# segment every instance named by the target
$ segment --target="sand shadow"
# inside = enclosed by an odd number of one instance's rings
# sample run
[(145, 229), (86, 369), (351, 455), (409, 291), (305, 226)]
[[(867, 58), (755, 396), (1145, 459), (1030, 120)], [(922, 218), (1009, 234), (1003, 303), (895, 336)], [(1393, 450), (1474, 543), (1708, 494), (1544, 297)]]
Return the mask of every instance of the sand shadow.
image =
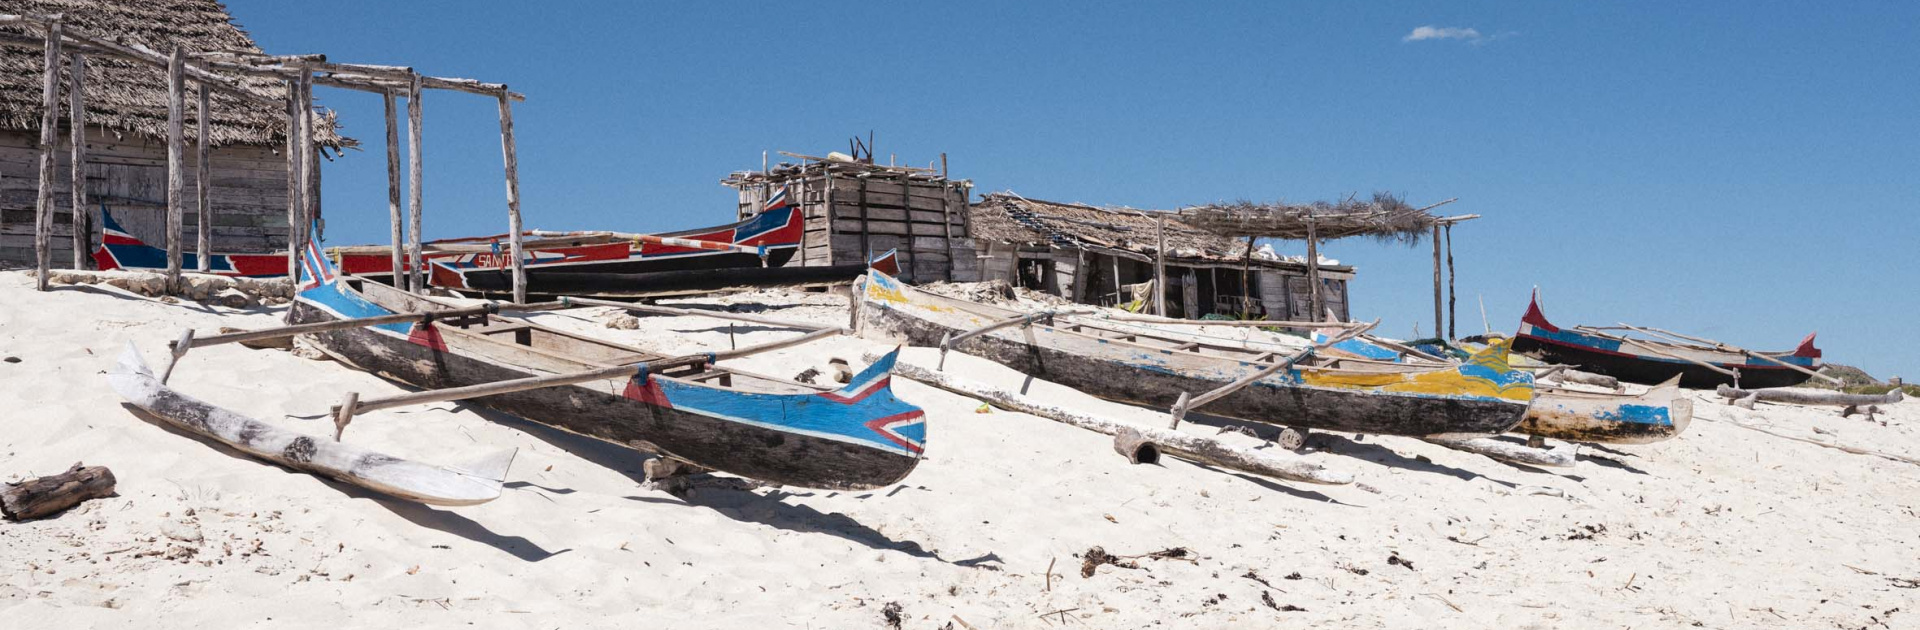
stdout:
[(1517, 487), (1518, 484), (1490, 477), (1474, 471), (1439, 464), (1423, 457), (1408, 457), (1379, 444), (1355, 441), (1342, 435), (1317, 431), (1309, 435), (1309, 444), (1316, 445), (1321, 451), (1361, 458), (1384, 465), (1416, 471), (1447, 475), (1466, 481), (1482, 478), (1509, 488)]
[(749, 324), (740, 324), (730, 328), (725, 325), (721, 325), (708, 328), (690, 329), (673, 329), (673, 332), (682, 333), (710, 333), (742, 335), (760, 332), (778, 332), (811, 331), (811, 328), (804, 328), (798, 325), (793, 327)]
[(1587, 453), (1582, 453), (1578, 456), (1582, 460), (1587, 461), (1601, 466), (1639, 475), (1651, 475), (1645, 471), (1620, 460), (1609, 457), (1605, 457), (1594, 455)]
[(500, 535), (483, 525), (464, 516), (418, 503), (401, 500), (360, 487), (256, 457), (217, 440), (179, 427), (129, 403), (122, 403), (134, 416), (169, 433), (202, 443), (227, 456), (269, 466), (287, 474), (296, 474), (313, 478), (351, 498), (366, 499), (419, 526), (435, 529), (493, 547), (528, 562), (537, 562), (572, 549), (549, 552), (524, 537)]
[[(894, 540), (842, 513), (824, 513), (809, 506), (785, 503), (781, 500), (790, 496), (810, 496), (812, 493), (792, 493), (775, 489), (763, 495), (746, 489), (703, 487), (683, 498), (629, 496), (631, 500), (647, 503), (681, 504), (706, 508), (736, 521), (759, 524), (793, 532), (823, 534), (847, 540), (878, 551), (896, 551), (913, 557), (933, 560), (961, 566), (959, 562), (949, 561), (922, 547), (919, 542), (908, 540)], [(976, 558), (975, 565), (986, 560)]]
[(1267, 489), (1297, 498), (1339, 505), (1349, 507), (1365, 507), (1343, 502), (1316, 491), (1294, 488), (1266, 478), (1238, 471), (1222, 468), (1202, 462), (1180, 459), (1183, 462), (1205, 470), (1241, 479)]

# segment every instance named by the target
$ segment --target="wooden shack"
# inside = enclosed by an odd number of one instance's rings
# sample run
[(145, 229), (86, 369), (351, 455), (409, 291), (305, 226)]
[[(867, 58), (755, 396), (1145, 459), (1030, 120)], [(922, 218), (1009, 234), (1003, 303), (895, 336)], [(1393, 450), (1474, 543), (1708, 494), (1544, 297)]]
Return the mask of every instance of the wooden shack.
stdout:
[(739, 191), (738, 217), (746, 218), (761, 212), (769, 198), (783, 190), (803, 211), (807, 225), (801, 252), (795, 264), (814, 266), (863, 263), (869, 255), (897, 249), (903, 279), (916, 283), (977, 280), (979, 276), (966, 211), (972, 182), (948, 179), (944, 169), (881, 165), (836, 154), (825, 159), (787, 153), (803, 161), (799, 163), (784, 163), (758, 171), (733, 172), (722, 183)]
[[(166, 244), (168, 83), (165, 70), (121, 59), (89, 57), (83, 61), (84, 169), (89, 249), (99, 243), (98, 210), (104, 205), (122, 228), (148, 243)], [(211, 248), (219, 252), (269, 252), (287, 249), (288, 181), (286, 150), (287, 109), (215, 92), (209, 95)], [(43, 37), (17, 24), (0, 27), (0, 116), (0, 264), (33, 264), (44, 61), (44, 47), (27, 43)], [(164, 2), (125, 2), (66, 0), (0, 0), (0, 14), (61, 14), (69, 28), (139, 44), (155, 50), (235, 51), (257, 53), (261, 51), (216, 0), (171, 0)], [(52, 266), (72, 267), (73, 197), (67, 193), (72, 175), (70, 84), (65, 78), (75, 63), (62, 58), (56, 185)], [(337, 135), (332, 114), (315, 116), (315, 152), (338, 151), (351, 142)], [(284, 99), (284, 82), (267, 77), (243, 77), (238, 81), (255, 93)], [(192, 98), (186, 108), (188, 152), (199, 150)], [(199, 217), (190, 208), (181, 225), (183, 243), (194, 243)], [(187, 190), (198, 187), (194, 169), (186, 170)], [(317, 199), (321, 185), (316, 177), (308, 188)], [(91, 257), (77, 257), (89, 266)]]
[[(1167, 317), (1199, 318), (1209, 315), (1302, 321), (1312, 319), (1308, 265), (1302, 260), (1274, 256), (1267, 250), (1249, 247), (1248, 240), (1229, 238), (1189, 225), (1177, 213), (1036, 200), (1009, 193), (991, 193), (969, 207), (968, 218), (982, 278), (1047, 292), (1078, 302), (1110, 306), (1132, 303), (1149, 307), (1157, 262), (1165, 267)], [(1323, 264), (1318, 266), (1326, 308), (1343, 320), (1349, 317), (1348, 285), (1356, 271), (1350, 266)]]

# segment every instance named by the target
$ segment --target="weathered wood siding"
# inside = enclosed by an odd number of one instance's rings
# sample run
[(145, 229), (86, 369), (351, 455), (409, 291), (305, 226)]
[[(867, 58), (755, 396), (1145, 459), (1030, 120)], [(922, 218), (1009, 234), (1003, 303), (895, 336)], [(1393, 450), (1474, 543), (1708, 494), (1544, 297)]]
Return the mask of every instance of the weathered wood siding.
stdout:
[[(784, 180), (790, 196), (805, 212), (807, 226), (798, 265), (817, 266), (863, 263), (867, 254), (897, 249), (903, 279), (916, 283), (980, 278), (980, 264), (967, 233), (967, 190), (962, 182), (910, 180), (881, 175), (860, 178), (844, 172), (813, 173)], [(760, 212), (776, 185), (749, 184), (739, 189), (739, 217), (744, 218)], [(954, 239), (951, 256), (948, 241), (949, 232)]]
[[(212, 247), (215, 252), (266, 252), (286, 249), (286, 159), (272, 148), (249, 146), (215, 147), (211, 153), (212, 178), (209, 204), (213, 214)], [(141, 138), (93, 127), (87, 131), (87, 196), (96, 210), (103, 202), (120, 225), (149, 244), (165, 247), (167, 167), (165, 142)], [(31, 265), (34, 260), (33, 237), (39, 154), (37, 132), (0, 131), (0, 262)], [(71, 264), (70, 152), (66, 147), (69, 139), (62, 133), (58, 152), (52, 264), (63, 269)], [(182, 241), (190, 252), (195, 246), (198, 221), (195, 205), (189, 202), (182, 224)], [(196, 187), (198, 175), (189, 163), (186, 174), (188, 191)], [(95, 224), (92, 243), (99, 243), (99, 224)], [(315, 180), (313, 194), (318, 195), (319, 182)]]

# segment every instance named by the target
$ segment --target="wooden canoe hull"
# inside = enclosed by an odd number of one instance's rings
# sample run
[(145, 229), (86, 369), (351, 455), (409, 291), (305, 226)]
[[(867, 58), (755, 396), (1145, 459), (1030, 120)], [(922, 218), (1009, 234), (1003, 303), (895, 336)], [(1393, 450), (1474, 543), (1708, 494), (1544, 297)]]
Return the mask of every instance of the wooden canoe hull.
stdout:
[[(535, 296), (567, 296), (613, 298), (647, 298), (772, 288), (795, 288), (846, 285), (864, 274), (870, 265), (794, 266), (782, 267), (771, 260), (768, 267), (760, 267), (756, 258), (752, 266), (662, 271), (643, 273), (609, 273), (527, 268), (527, 294)], [(434, 263), (434, 286), (492, 294), (511, 294), (512, 288), (511, 270), (459, 270)], [(896, 268), (895, 253), (890, 251), (875, 259), (873, 267)]]
[(419, 463), (276, 427), (182, 394), (159, 382), (130, 342), (108, 380), (129, 403), (176, 427), (223, 443), (250, 456), (400, 498), (432, 505), (459, 506), (485, 503), (501, 496), (502, 481), (515, 453), (509, 449), (466, 467), (443, 467)]
[[(1525, 313), (1513, 343), (1513, 350), (1544, 361), (1577, 366), (1584, 370), (1635, 383), (1658, 385), (1678, 375), (1681, 388), (1712, 389), (1720, 385), (1735, 385), (1733, 377), (1692, 362), (1668, 356), (1659, 356), (1618, 340), (1586, 333), (1577, 328), (1560, 328), (1546, 319), (1535, 298)], [(1668, 353), (1740, 372), (1738, 386), (1748, 388), (1788, 387), (1805, 382), (1812, 375), (1776, 363), (1706, 346), (1648, 341), (1644, 345), (1659, 348)], [(1814, 335), (1808, 335), (1794, 351), (1759, 353), (1816, 372), (1822, 366), (1821, 351), (1814, 346)]]
[[(891, 359), (865, 369), (848, 387), (827, 392), (782, 380), (788, 389), (769, 393), (731, 389), (724, 385), (751, 377), (745, 373), (699, 367), (689, 373), (651, 374), (481, 397), (471, 402), (544, 425), (679, 459), (699, 466), (777, 484), (826, 489), (869, 489), (897, 483), (916, 467), (925, 438), (924, 412), (895, 398), (890, 390)], [(416, 388), (441, 389), (636, 362), (659, 357), (610, 355), (626, 348), (489, 316), (478, 321), (365, 327), (309, 335), (311, 341), (334, 358), (364, 370)], [(363, 316), (354, 309), (385, 309), (339, 281), (302, 291), (289, 312), (288, 322), (296, 324)], [(361, 289), (378, 293), (379, 302), (424, 310), (445, 307), (382, 285), (365, 283)], [(589, 364), (555, 352), (529, 347), (535, 338), (567, 336)], [(498, 336), (467, 331), (462, 324), (511, 330)]]
[[(1377, 373), (1304, 367), (1286, 370), (1220, 398), (1199, 412), (1279, 425), (1363, 433), (1415, 436), (1443, 434), (1494, 435), (1510, 430), (1521, 420), (1533, 392), (1530, 375), (1507, 373), (1516, 379), (1505, 384), (1469, 375), (1475, 367), (1452, 366)], [(1039, 322), (1031, 327), (1035, 343), (1028, 345), (1020, 328), (1009, 328), (967, 339), (954, 349), (1103, 398), (1165, 408), (1175, 404), (1181, 393), (1200, 394), (1257, 372), (1271, 364), (1206, 357), (1100, 339)], [(864, 289), (860, 312), (862, 336), (937, 347), (948, 334), (958, 334), (965, 316), (941, 323), (927, 316), (930, 312), (950, 314), (980, 306), (882, 284), (893, 279), (870, 274)], [(993, 320), (990, 315), (972, 318), (981, 325)], [(1461, 395), (1476, 387), (1479, 395)]]
[(1525, 418), (1513, 432), (1570, 441), (1618, 444), (1643, 444), (1663, 441), (1677, 436), (1689, 426), (1692, 414), (1692, 400), (1684, 395), (1676, 382), (1670, 381), (1639, 395), (1596, 393), (1543, 387), (1536, 392), (1536, 397)]

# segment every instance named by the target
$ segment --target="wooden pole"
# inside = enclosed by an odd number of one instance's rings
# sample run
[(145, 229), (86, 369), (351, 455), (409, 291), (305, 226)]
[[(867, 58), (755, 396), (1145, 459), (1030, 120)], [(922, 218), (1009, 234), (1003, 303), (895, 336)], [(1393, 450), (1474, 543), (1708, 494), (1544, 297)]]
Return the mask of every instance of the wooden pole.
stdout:
[(1171, 410), (1172, 423), (1169, 429), (1177, 428), (1188, 412), (1246, 387), (1279, 371), (1289, 369), (1299, 361), (1310, 356), (1319, 349), (1331, 346), (1360, 335), (1378, 325), (1378, 319), (1364, 326), (1350, 327), (1345, 331), (1326, 340), (1299, 351), (1283, 360), (1275, 362), (1266, 368), (1210, 391), (1191, 397), (1184, 391)]
[(400, 173), (398, 127), (394, 92), (390, 90), (383, 93), (386, 135), (386, 149), (391, 246), (391, 266), (394, 287), (404, 291), (409, 289), (410, 278), (404, 263), (405, 233), (401, 202), (401, 178)]
[(425, 264), (421, 244), (423, 224), (423, 136), (422, 91), (421, 76), (414, 74), (408, 95), (409, 175), (409, 267), (411, 279), (407, 286), (416, 293), (425, 294), (424, 282)]
[(58, 131), (58, 84), (60, 69), (60, 52), (63, 29), (61, 21), (53, 21), (47, 28), (44, 59), (39, 176), (36, 215), (35, 242), (38, 290), (47, 291), (51, 252), (50, 241), (54, 214), (53, 193), (56, 163), (55, 149)]
[(622, 309), (630, 312), (660, 315), (709, 317), (719, 319), (734, 320), (806, 331), (820, 330), (828, 327), (815, 324), (782, 320), (732, 312), (698, 309), (687, 309), (577, 297), (562, 297), (559, 302), (569, 305), (603, 306)]
[(509, 216), (509, 238), (511, 246), (514, 302), (524, 302), (526, 295), (526, 280), (524, 264), (522, 221), (517, 176), (517, 162), (510, 100), (503, 89), (498, 99), (499, 116), (505, 169), (505, 182)]
[[(1345, 484), (1354, 481), (1350, 473), (1331, 470), (1304, 458), (1268, 451), (1237, 448), (1211, 438), (1086, 415), (1017, 393), (969, 381), (949, 373), (934, 372), (903, 361), (895, 364), (894, 375), (989, 403), (1001, 408), (1052, 420), (1080, 428), (1116, 437), (1116, 449), (1136, 463), (1151, 463), (1151, 452), (1142, 452), (1140, 445), (1145, 443), (1174, 456), (1236, 470), (1282, 479), (1321, 484)], [(870, 361), (878, 360), (878, 355), (869, 354), (865, 357)]]
[(168, 70), (168, 143), (167, 148), (168, 168), (167, 211), (167, 290), (170, 295), (180, 291), (183, 242), (181, 233), (185, 208), (184, 106), (184, 51), (176, 46), (171, 52)]
[(1306, 221), (1308, 234), (1306, 255), (1309, 286), (1310, 306), (1309, 321), (1319, 322), (1323, 316), (1322, 284), (1319, 271), (1316, 222), (1313, 216), (1309, 214)]
[(1455, 290), (1455, 273), (1454, 262), (1451, 244), (1451, 230), (1452, 224), (1446, 224), (1444, 230), (1445, 237), (1446, 257), (1448, 321), (1447, 339), (1457, 339), (1457, 296)]
[(286, 80), (286, 104), (287, 122), (285, 151), (287, 163), (287, 202), (288, 243), (287, 266), (289, 282), (297, 283), (299, 274), (299, 260), (302, 244), (299, 238), (300, 228), (299, 214), (302, 206), (299, 175), (303, 170), (299, 149), (298, 77)]
[(1441, 227), (1438, 223), (1432, 227), (1433, 252), (1434, 314), (1435, 320), (1434, 337), (1445, 338), (1445, 333), (1442, 304), (1443, 295), (1442, 290), (1442, 244)]
[(203, 82), (198, 84), (197, 121), (196, 197), (197, 235), (197, 272), (210, 273), (212, 256), (211, 233), (212, 220), (210, 202), (212, 171), (210, 165), (210, 155), (211, 151), (209, 85)]
[(91, 247), (92, 213), (87, 197), (86, 184), (86, 122), (83, 78), (85, 73), (85, 56), (75, 52), (71, 57), (69, 95), (69, 109), (71, 156), (70, 189), (71, 187), (73, 268), (77, 270), (89, 268)]
[(1165, 295), (1167, 291), (1165, 262), (1166, 248), (1165, 217), (1163, 213), (1157, 213), (1155, 218), (1157, 238), (1156, 252), (1154, 257), (1155, 273), (1155, 285), (1154, 296), (1155, 314), (1161, 317), (1167, 316)]
[(1253, 281), (1251, 273), (1251, 259), (1257, 239), (1249, 234), (1246, 251), (1243, 261), (1243, 269), (1242, 282), (1243, 296), (1242, 313), (1243, 319), (1250, 318), (1253, 293), (1252, 287)]
[(318, 160), (313, 139), (314, 133), (314, 110), (312, 97), (313, 71), (309, 68), (303, 68), (301, 74), (300, 105), (300, 150), (302, 157), (301, 187), (302, 191), (302, 247), (308, 242), (318, 240), (320, 235), (310, 233), (315, 227), (315, 222), (319, 215)]
[(351, 407), (340, 406), (332, 410), (337, 429), (341, 429), (355, 415), (378, 410), (410, 405), (468, 399), (635, 375), (642, 368), (655, 373), (678, 367), (709, 364), (714, 361), (736, 358), (793, 346), (845, 332), (843, 328), (834, 327), (815, 331), (792, 338), (725, 351), (659, 359), (632, 364), (613, 366), (578, 372), (535, 376), (443, 389), (422, 391), (364, 400), (351, 397), (354, 403)]

